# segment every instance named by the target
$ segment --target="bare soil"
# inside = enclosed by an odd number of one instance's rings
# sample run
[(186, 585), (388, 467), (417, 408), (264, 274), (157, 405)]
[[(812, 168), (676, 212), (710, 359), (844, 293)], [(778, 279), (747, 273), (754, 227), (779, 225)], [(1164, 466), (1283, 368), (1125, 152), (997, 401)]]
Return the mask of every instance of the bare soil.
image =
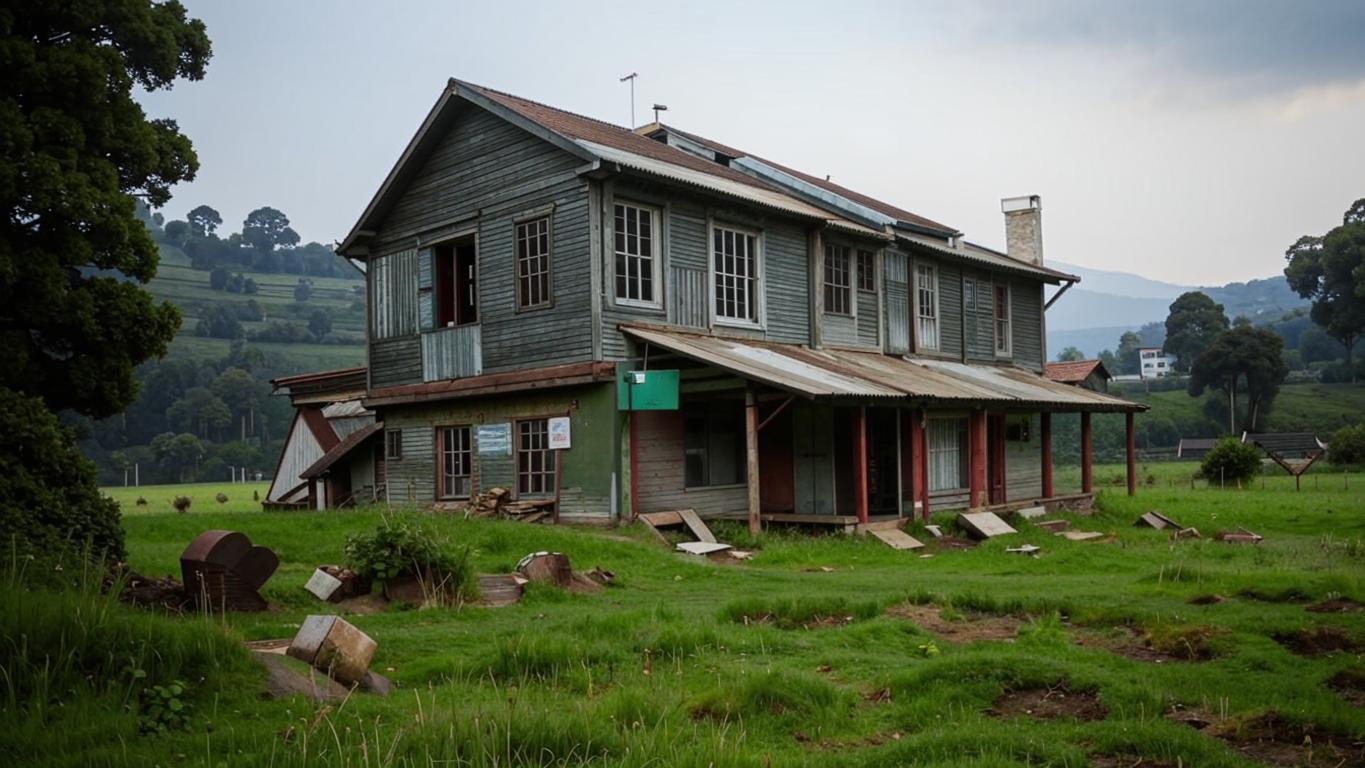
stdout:
[(146, 577), (121, 565), (115, 567), (113, 574), (106, 578), (107, 589), (117, 583), (116, 578), (123, 577), (122, 590), (118, 595), (121, 601), (134, 606), (177, 613), (183, 613), (193, 608), (192, 598), (180, 581), (170, 577), (162, 578)]
[(1249, 759), (1266, 765), (1299, 768), (1311, 768), (1319, 766), (1337, 768), (1365, 768), (1365, 742), (1322, 730), (1316, 726), (1289, 722), (1272, 712), (1249, 719), (1234, 719), (1210, 726), (1206, 732), (1226, 742), (1230, 747)]
[(1085, 628), (1079, 629), (1074, 636), (1074, 642), (1082, 647), (1093, 648), (1107, 651), (1139, 661), (1154, 663), (1161, 663), (1185, 660), (1178, 656), (1151, 647), (1144, 634), (1139, 630), (1126, 626), (1119, 626), (1110, 631)]
[(1352, 652), (1362, 648), (1362, 643), (1338, 627), (1330, 626), (1319, 626), (1301, 629), (1290, 633), (1280, 633), (1272, 636), (1276, 641), (1297, 654), (1307, 656), (1318, 656), (1341, 652)]
[(1365, 670), (1348, 669), (1339, 672), (1327, 681), (1327, 686), (1347, 701), (1357, 706), (1365, 706)]
[(1001, 616), (975, 612), (966, 613), (961, 620), (947, 620), (942, 617), (940, 607), (930, 604), (902, 604), (888, 608), (887, 615), (908, 620), (917, 626), (946, 641), (960, 643), (982, 640), (1014, 640), (1018, 630), (1025, 622), (1024, 618), (1009, 615)]
[(1356, 613), (1365, 609), (1365, 605), (1347, 597), (1338, 597), (1310, 605), (1305, 608), (1306, 611), (1317, 613)]
[(1225, 598), (1216, 594), (1206, 594), (1197, 596), (1190, 599), (1187, 602), (1192, 605), (1207, 605), (1218, 604), (1224, 602)]
[(1093, 754), (1088, 757), (1088, 765), (1092, 768), (1178, 768), (1178, 764), (1165, 761), (1158, 761), (1129, 754), (1119, 755), (1109, 755)]
[(971, 539), (954, 536), (946, 536), (932, 540), (936, 550), (957, 550), (974, 548), (979, 543)]
[(1062, 685), (1047, 688), (1031, 688), (1015, 690), (1007, 690), (996, 699), (988, 714), (1001, 718), (1029, 717), (1039, 719), (1051, 719), (1066, 718), (1084, 721), (1102, 720), (1108, 713), (1093, 691), (1070, 691)]
[(1296, 588), (1291, 588), (1278, 592), (1270, 592), (1256, 588), (1247, 588), (1238, 592), (1236, 596), (1261, 602), (1280, 603), (1293, 603), (1308, 602), (1312, 596)]

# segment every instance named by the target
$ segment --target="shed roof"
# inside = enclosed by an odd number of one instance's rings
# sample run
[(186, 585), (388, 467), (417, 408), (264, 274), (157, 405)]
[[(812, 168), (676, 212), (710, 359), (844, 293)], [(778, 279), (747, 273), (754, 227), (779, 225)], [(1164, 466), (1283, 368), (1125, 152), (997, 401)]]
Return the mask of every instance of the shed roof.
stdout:
[(1313, 432), (1285, 432), (1283, 433), (1244, 433), (1242, 439), (1244, 443), (1254, 444), (1268, 454), (1312, 453), (1326, 448), (1326, 443), (1322, 442)]
[(376, 422), (353, 432), (327, 450), (317, 461), (300, 473), (300, 478), (310, 480), (326, 471), (335, 464), (382, 430), (385, 425), (381, 422)]
[(811, 349), (804, 346), (738, 339), (628, 324), (620, 329), (630, 336), (741, 377), (808, 398), (862, 398), (913, 399), (940, 403), (1044, 406), (1060, 410), (1091, 411), (1146, 411), (1146, 406), (1104, 394), (1053, 382), (1024, 369), (905, 358), (877, 353), (837, 349)]
[(357, 398), (364, 394), (367, 384), (367, 368), (364, 366), (315, 372), (278, 377), (270, 381), (273, 393), (288, 395), (294, 404), (327, 403)]
[(1046, 363), (1044, 375), (1049, 380), (1070, 384), (1077, 384), (1082, 383), (1093, 373), (1098, 372), (1106, 380), (1112, 377), (1099, 359), (1091, 359), (1089, 360), (1069, 361)]

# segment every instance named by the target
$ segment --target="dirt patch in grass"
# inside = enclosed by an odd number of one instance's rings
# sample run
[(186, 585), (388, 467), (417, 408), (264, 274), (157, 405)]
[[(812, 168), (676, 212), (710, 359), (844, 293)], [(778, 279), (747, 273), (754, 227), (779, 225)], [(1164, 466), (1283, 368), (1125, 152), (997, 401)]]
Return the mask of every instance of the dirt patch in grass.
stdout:
[(1315, 726), (1290, 722), (1271, 712), (1253, 718), (1228, 720), (1208, 727), (1205, 732), (1220, 739), (1246, 758), (1266, 765), (1305, 768), (1320, 766), (1338, 768), (1365, 768), (1365, 743), (1323, 730)]
[(1153, 648), (1149, 643), (1145, 634), (1139, 630), (1126, 626), (1120, 626), (1111, 631), (1084, 628), (1077, 631), (1074, 637), (1074, 642), (1083, 647), (1103, 650), (1142, 662), (1161, 663), (1188, 659)]
[(935, 539), (931, 542), (936, 550), (940, 551), (947, 550), (960, 550), (971, 549), (977, 546), (977, 542), (971, 539), (954, 536), (946, 536)]
[(1358, 706), (1365, 706), (1365, 670), (1348, 669), (1339, 672), (1327, 681), (1327, 687), (1349, 702)]
[(1262, 602), (1277, 603), (1294, 603), (1307, 602), (1312, 599), (1310, 595), (1296, 588), (1292, 587), (1277, 591), (1271, 591), (1258, 588), (1246, 588), (1237, 593), (1238, 597)]
[(1346, 596), (1326, 600), (1307, 606), (1306, 611), (1317, 613), (1356, 613), (1365, 609), (1364, 605)]
[(999, 718), (1031, 717), (1037, 719), (1053, 719), (1066, 718), (1084, 721), (1102, 720), (1108, 713), (1093, 691), (1070, 691), (1061, 685), (1044, 688), (1008, 689), (995, 700), (989, 714)]
[(1178, 764), (1166, 761), (1160, 761), (1129, 754), (1111, 755), (1093, 754), (1088, 756), (1088, 765), (1092, 768), (1178, 768)]
[(1295, 653), (1304, 656), (1318, 656), (1341, 652), (1352, 652), (1362, 648), (1362, 643), (1338, 627), (1328, 626), (1317, 626), (1286, 633), (1279, 633), (1272, 636), (1279, 643)]
[(887, 615), (908, 620), (922, 629), (946, 641), (961, 643), (983, 640), (1013, 640), (1018, 630), (1025, 622), (1024, 618), (1013, 616), (1000, 616), (976, 612), (948, 614), (953, 618), (945, 618), (943, 608), (930, 604), (901, 604), (887, 609)]
[(1191, 605), (1209, 605), (1218, 604), (1224, 602), (1225, 598), (1220, 595), (1214, 594), (1207, 594), (1193, 597), (1186, 602)]

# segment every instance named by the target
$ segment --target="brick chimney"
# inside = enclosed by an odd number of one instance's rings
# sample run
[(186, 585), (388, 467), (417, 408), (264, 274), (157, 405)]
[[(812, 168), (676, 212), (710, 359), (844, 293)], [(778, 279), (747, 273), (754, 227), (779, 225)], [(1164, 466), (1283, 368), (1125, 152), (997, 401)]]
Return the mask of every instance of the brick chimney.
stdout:
[(1041, 225), (1041, 198), (1037, 195), (1003, 198), (1000, 205), (1005, 216), (1007, 255), (1019, 261), (1039, 266), (1043, 265), (1043, 251)]

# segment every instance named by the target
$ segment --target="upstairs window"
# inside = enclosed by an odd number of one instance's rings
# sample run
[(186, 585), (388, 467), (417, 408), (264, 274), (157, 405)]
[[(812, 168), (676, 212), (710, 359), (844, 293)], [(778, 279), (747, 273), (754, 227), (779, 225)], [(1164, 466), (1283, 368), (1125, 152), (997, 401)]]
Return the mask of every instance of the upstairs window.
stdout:
[(932, 265), (920, 264), (916, 266), (916, 330), (919, 350), (939, 350), (939, 327), (938, 284), (936, 268)]
[(437, 490), (439, 499), (469, 498), (471, 491), (472, 461), (472, 450), (471, 431), (469, 426), (453, 426), (437, 428), (440, 450), (440, 484)]
[(550, 285), (550, 217), (542, 217), (515, 225), (518, 308), (528, 308), (549, 304), (551, 300)]
[(717, 226), (713, 228), (713, 265), (714, 309), (716, 320), (757, 324), (759, 320), (759, 260), (757, 252), (757, 236), (749, 232)]
[(1012, 347), (1010, 316), (1010, 293), (1007, 285), (996, 285), (994, 290), (995, 350), (998, 355), (1010, 355)]
[(658, 240), (658, 214), (655, 210), (622, 203), (614, 205), (615, 297), (619, 303), (656, 307), (661, 304), (658, 295), (659, 273)]
[(857, 284), (860, 291), (872, 292), (876, 291), (875, 260), (875, 256), (873, 252), (860, 249), (857, 253)]
[(838, 315), (851, 315), (851, 305), (849, 250), (846, 246), (828, 245), (825, 248), (824, 275), (824, 308), (826, 313)]
[(435, 322), (437, 328), (478, 323), (477, 268), (476, 249), (473, 243), (464, 244), (436, 246), (433, 250), (434, 272)]

